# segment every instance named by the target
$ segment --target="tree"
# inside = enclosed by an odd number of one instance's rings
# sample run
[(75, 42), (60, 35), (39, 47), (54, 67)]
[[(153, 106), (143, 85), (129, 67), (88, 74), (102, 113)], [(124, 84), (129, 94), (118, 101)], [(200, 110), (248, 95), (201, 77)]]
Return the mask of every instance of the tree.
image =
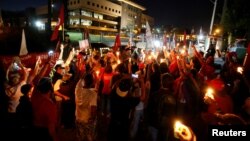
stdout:
[(223, 12), (224, 11), (222, 15), (221, 24), (224, 30), (224, 32), (226, 35), (230, 35), (231, 34), (234, 39), (237, 38), (245, 38), (248, 40), (250, 40), (250, 7), (250, 1), (248, 0), (224, 0), (225, 4), (224, 2)]

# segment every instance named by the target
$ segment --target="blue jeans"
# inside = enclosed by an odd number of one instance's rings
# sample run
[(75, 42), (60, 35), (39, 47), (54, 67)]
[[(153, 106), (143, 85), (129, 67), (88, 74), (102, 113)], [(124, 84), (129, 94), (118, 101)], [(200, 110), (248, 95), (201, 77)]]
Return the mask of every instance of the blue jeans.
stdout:
[(110, 114), (110, 95), (106, 94), (101, 94), (101, 112), (107, 115)]
[(158, 133), (159, 133), (158, 129), (152, 126), (149, 126), (148, 128), (150, 136), (152, 141), (157, 141), (158, 137)]
[(133, 138), (135, 138), (138, 131), (139, 126), (141, 118), (142, 119), (144, 115), (144, 110), (143, 109), (141, 110), (136, 110), (135, 109), (134, 114), (131, 124), (130, 133), (130, 137)]

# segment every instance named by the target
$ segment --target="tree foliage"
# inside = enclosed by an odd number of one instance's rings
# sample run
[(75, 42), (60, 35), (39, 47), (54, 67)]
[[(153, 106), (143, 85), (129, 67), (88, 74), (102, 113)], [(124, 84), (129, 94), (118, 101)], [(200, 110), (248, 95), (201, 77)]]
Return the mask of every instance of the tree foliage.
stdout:
[(250, 38), (250, 1), (248, 0), (224, 0), (227, 1), (226, 8), (225, 12), (222, 18), (222, 23), (221, 23), (224, 29), (224, 33), (232, 33), (232, 36), (235, 38), (245, 38), (249, 40)]

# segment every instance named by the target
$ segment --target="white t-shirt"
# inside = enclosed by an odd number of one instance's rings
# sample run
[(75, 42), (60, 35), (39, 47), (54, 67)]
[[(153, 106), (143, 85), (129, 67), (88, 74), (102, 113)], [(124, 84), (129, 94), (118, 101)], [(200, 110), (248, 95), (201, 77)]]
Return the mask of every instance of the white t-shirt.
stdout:
[(9, 90), (5, 90), (6, 94), (9, 98), (8, 105), (8, 112), (11, 113), (15, 113), (16, 111), (16, 109), (19, 104), (20, 97), (24, 95), (22, 94), (21, 90), (21, 87), (25, 84), (27, 83), (24, 81), (23, 81), (21, 82), (16, 86), (14, 87), (10, 87)]
[[(58, 91), (60, 88), (61, 83), (63, 83), (62, 79), (58, 79), (54, 85), (53, 87), (54, 91)], [(62, 97), (55, 95), (56, 102), (57, 101), (61, 101), (64, 99)]]
[(76, 86), (75, 93), (75, 98), (76, 108), (75, 112), (76, 120), (78, 121), (87, 123), (91, 115), (91, 106), (97, 106), (97, 93), (94, 88), (86, 89), (88, 88), (83, 88), (82, 83), (83, 80), (79, 80)]

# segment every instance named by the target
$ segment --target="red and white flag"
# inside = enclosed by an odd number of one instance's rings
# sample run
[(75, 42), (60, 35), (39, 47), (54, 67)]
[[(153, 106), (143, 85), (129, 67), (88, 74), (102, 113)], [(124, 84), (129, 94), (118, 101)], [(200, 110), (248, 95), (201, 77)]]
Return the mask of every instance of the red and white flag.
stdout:
[(64, 24), (64, 6), (62, 3), (59, 13), (58, 22), (51, 37), (51, 41), (53, 41), (57, 39), (58, 37), (59, 30), (60, 26)]

